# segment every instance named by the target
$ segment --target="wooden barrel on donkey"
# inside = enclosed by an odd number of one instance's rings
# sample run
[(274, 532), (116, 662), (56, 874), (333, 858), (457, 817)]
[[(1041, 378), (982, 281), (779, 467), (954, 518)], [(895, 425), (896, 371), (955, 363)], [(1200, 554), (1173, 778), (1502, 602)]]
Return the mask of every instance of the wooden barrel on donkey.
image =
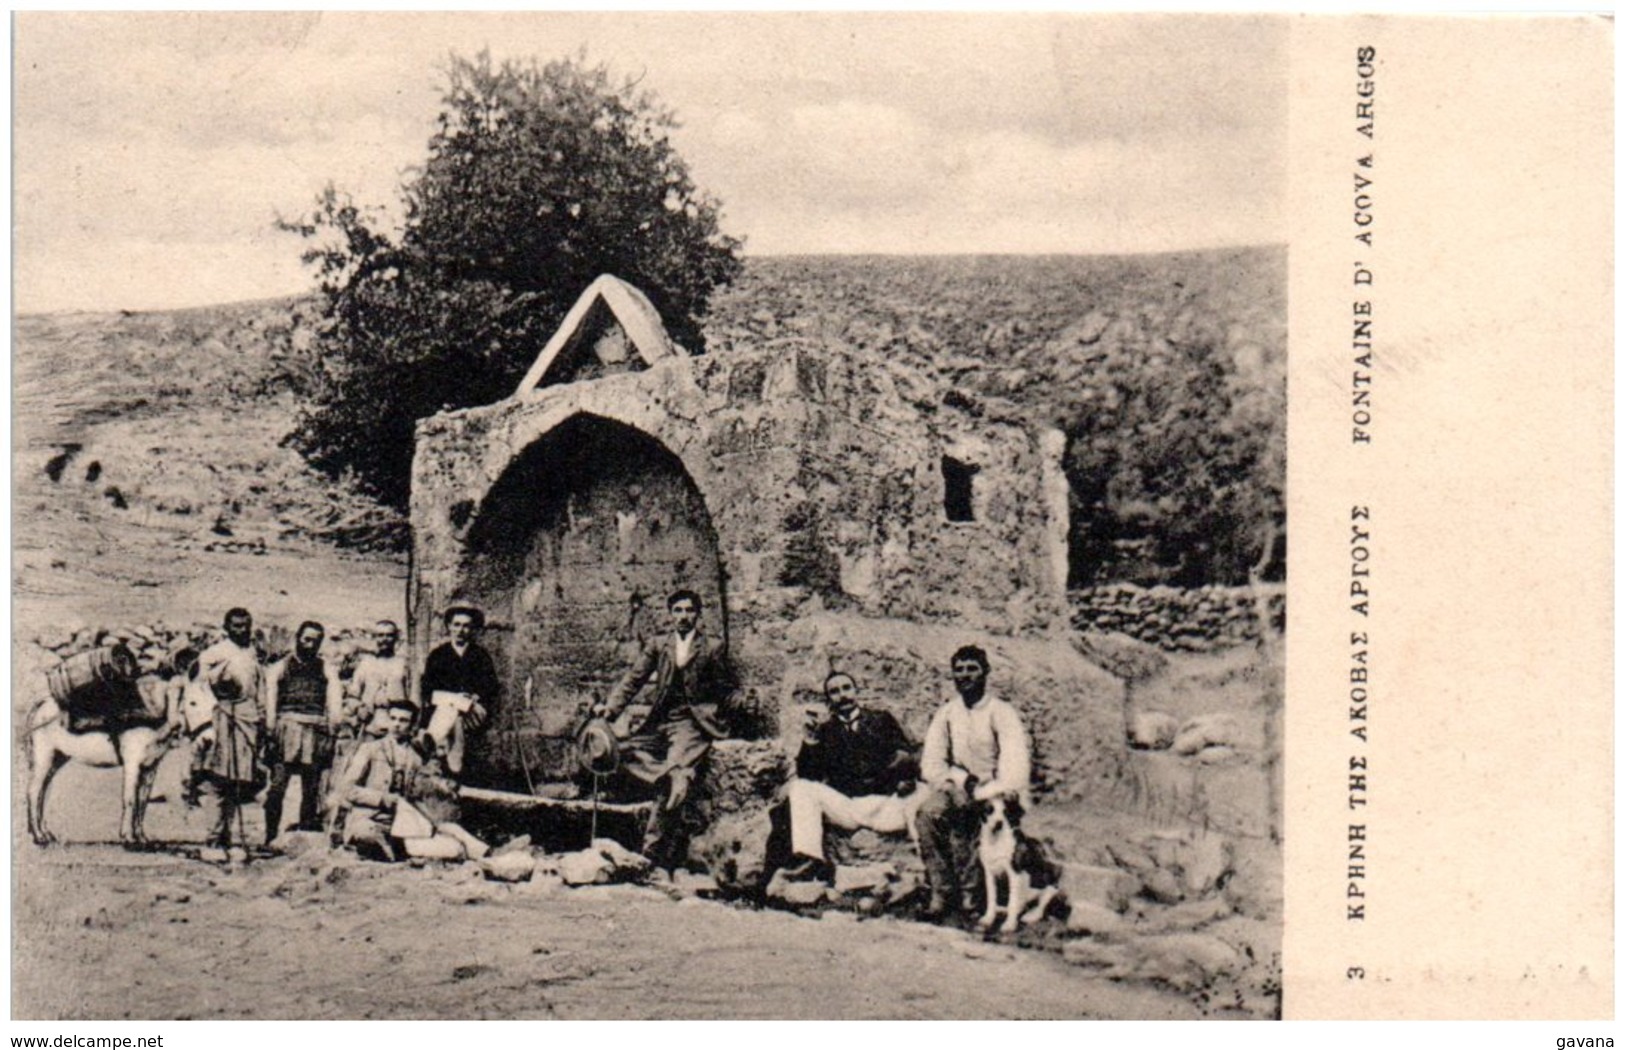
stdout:
[(161, 722), (164, 716), (162, 708), (150, 711), (144, 693), (135, 686), (140, 671), (135, 656), (127, 646), (115, 643), (77, 654), (46, 671), (48, 689), (67, 719), (69, 729), (74, 732), (103, 731), (138, 722)]

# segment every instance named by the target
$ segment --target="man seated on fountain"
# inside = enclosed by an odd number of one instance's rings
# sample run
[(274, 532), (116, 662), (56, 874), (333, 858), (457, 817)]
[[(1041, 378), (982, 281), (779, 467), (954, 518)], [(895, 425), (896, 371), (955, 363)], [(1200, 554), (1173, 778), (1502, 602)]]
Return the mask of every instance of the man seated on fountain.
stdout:
[(886, 710), (860, 705), (856, 680), (847, 672), (832, 671), (825, 680), (824, 691), (830, 714), (813, 729), (795, 760), (796, 776), (786, 786), (793, 857), (785, 869), (786, 878), (830, 881), (834, 870), (825, 857), (823, 842), (826, 825), (848, 830), (866, 828), (887, 834), (912, 833), (915, 815), (926, 794), (918, 785), (918, 752), (893, 716)]

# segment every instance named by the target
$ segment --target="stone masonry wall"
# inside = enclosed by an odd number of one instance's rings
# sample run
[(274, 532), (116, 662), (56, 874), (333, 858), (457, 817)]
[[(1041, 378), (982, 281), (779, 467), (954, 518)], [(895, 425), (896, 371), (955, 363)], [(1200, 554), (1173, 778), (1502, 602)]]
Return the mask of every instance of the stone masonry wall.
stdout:
[[(929, 713), (940, 693), (947, 656), (960, 643), (1029, 638), (1042, 647), (1064, 626), (1066, 495), (1057, 435), (1034, 432), (990, 407), (950, 398), (916, 373), (825, 347), (779, 346), (692, 359), (668, 359), (643, 370), (537, 389), (525, 397), (420, 422), (413, 491), (413, 642), (422, 653), (438, 640), (437, 613), (454, 600), (474, 600), (489, 613), (488, 641), (515, 704), (497, 731), (544, 772), (565, 759), (559, 741), (582, 702), (608, 688), (644, 638), (665, 628), (663, 597), (678, 582), (693, 586), (707, 598), (706, 628), (727, 637), (757, 732), (773, 733), (807, 677), (815, 690), (835, 655), (799, 624), (842, 622), (847, 653), (874, 652), (876, 685)], [(1060, 661), (1030, 689), (1046, 710), (1104, 678), (1062, 644)], [(944, 456), (971, 467), (970, 521), (947, 520)], [(903, 636), (942, 633), (929, 659)], [(1122, 739), (1119, 710), (1101, 741)], [(888, 643), (867, 644), (879, 624)], [(619, 452), (582, 451), (595, 442)]]
[[(1167, 586), (1143, 587), (1126, 583), (1076, 590), (1069, 593), (1073, 626), (1079, 630), (1123, 633), (1166, 650), (1208, 651), (1256, 641), (1259, 633), (1252, 588), (1213, 586), (1191, 589)], [(1285, 590), (1283, 585), (1269, 585), (1268, 600), (1276, 631), (1284, 626)]]

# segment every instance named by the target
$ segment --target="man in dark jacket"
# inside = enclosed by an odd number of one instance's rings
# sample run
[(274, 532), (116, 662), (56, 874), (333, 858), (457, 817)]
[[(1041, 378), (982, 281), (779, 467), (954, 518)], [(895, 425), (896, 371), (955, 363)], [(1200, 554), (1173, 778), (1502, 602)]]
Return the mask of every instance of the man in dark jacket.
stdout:
[(296, 631), (294, 651), (268, 669), (266, 676), (265, 717), (270, 743), (267, 757), (271, 773), (264, 801), (266, 845), (270, 845), (280, 833), (285, 794), (294, 776), (301, 778), (300, 831), (319, 831), (322, 795), (321, 783), (334, 758), (334, 730), (341, 717), (341, 688), (338, 678), (319, 655), (326, 629), (316, 621), (305, 621)]
[(613, 720), (646, 685), (652, 684), (649, 713), (622, 748), (622, 771), (642, 792), (653, 793), (660, 802), (646, 833), (644, 853), (660, 867), (673, 868), (682, 857), (681, 812), (712, 741), (728, 735), (721, 713), (731, 702), (737, 686), (722, 643), (707, 636), (700, 628), (701, 598), (687, 589), (674, 592), (666, 601), (673, 631), (645, 645), (635, 664), (594, 712)]
[(918, 763), (914, 747), (891, 713), (858, 704), (858, 686), (850, 674), (836, 670), (827, 677), (824, 688), (831, 715), (817, 727), (796, 758), (796, 777), (786, 787), (793, 856), (785, 874), (791, 878), (828, 879), (833, 871), (824, 856), (823, 839), (826, 824), (849, 830), (866, 828), (885, 833), (910, 832), (918, 805), (925, 795), (917, 787)]
[(467, 734), (481, 731), (503, 690), (491, 656), (476, 640), (484, 625), (484, 616), (480, 609), (456, 604), (445, 611), (444, 618), (449, 639), (429, 653), (420, 682), (423, 715), (437, 738), (440, 723), (435, 720), (436, 706), (448, 708), (456, 717), (444, 712), (445, 737), (435, 742), (444, 749), (446, 768), (455, 775), (462, 771)]

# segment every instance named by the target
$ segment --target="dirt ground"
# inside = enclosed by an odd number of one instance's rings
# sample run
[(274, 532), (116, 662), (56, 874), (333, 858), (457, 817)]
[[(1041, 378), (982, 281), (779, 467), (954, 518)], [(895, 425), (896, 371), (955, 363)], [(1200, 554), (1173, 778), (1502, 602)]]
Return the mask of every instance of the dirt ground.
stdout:
[[(155, 853), (130, 853), (116, 845), (119, 783), (117, 772), (69, 766), (53, 785), (49, 811), (53, 829), (66, 845), (39, 850), (23, 830), (23, 763), (13, 763), (13, 1017), (20, 1019), (358, 1018), (1179, 1018), (1199, 1015), (1191, 999), (1169, 990), (1095, 977), (1050, 953), (983, 941), (970, 933), (894, 919), (862, 919), (841, 912), (814, 919), (625, 885), (570, 890), (553, 878), (515, 886), (486, 882), (474, 865), (413, 868), (366, 863), (344, 853), (268, 858), (228, 871), (193, 859), (204, 832), (200, 814), (180, 802), (186, 752), (176, 749), (161, 765), (147, 832), (169, 846)], [(217, 595), (228, 594), (270, 617), (333, 609), (363, 621), (395, 594), (400, 566), (388, 560), (343, 557), (218, 555), (169, 569), (132, 548), (125, 555), (156, 583), (137, 599), (124, 589), (98, 598), (89, 582), (59, 591), (18, 586), (17, 637), (89, 608), (108, 618), (143, 613), (157, 619), (216, 615)]]
[[(53, 829), (69, 844), (40, 850), (19, 837), (13, 868), (13, 1017), (20, 1019), (687, 1018), (1184, 1018), (1198, 1016), (1193, 1002), (1172, 992), (1093, 977), (1051, 954), (985, 941), (964, 931), (834, 912), (815, 918), (739, 906), (634, 885), (568, 888), (554, 878), (513, 885), (488, 882), (474, 864), (417, 868), (366, 862), (341, 852), (265, 858), (228, 870), (194, 860), (202, 822), (178, 799), (185, 754), (175, 751), (161, 769), (148, 832), (172, 844), (152, 853), (132, 853), (109, 842), (116, 834), (117, 775), (73, 767), (62, 772), (52, 800)], [(259, 836), (255, 808), (248, 834)]]

